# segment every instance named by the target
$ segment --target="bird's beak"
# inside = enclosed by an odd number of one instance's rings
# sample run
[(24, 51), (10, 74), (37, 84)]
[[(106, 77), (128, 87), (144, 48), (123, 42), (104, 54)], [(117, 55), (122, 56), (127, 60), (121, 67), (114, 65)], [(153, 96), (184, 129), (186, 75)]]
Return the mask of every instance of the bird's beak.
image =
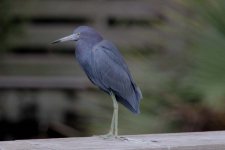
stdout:
[(71, 34), (71, 35), (61, 38), (52, 42), (52, 44), (54, 44), (68, 41), (77, 41), (79, 37), (79, 34)]

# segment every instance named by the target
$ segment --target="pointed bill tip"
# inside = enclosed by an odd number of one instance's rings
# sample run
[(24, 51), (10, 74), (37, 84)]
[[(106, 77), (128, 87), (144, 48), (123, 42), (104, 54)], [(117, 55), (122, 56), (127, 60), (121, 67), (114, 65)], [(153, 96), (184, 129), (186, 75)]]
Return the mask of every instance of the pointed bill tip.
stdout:
[(60, 43), (62, 41), (60, 40), (56, 40), (50, 43), (53, 44)]
[(59, 39), (52, 42), (51, 44), (54, 44), (68, 41), (74, 41), (80, 37), (77, 35), (72, 34), (72, 35), (67, 36)]

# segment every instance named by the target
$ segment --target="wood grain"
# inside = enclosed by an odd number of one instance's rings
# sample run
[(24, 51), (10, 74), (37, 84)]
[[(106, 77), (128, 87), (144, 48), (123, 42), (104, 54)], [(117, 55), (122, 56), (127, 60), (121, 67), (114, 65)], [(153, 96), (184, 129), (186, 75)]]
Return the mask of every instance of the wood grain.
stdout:
[(96, 136), (90, 137), (63, 138), (57, 139), (50, 139), (28, 140), (24, 140), (12, 141), (0, 142), (0, 149), (3, 150), (37, 150), (41, 149), (50, 150), (77, 150), (75, 149), (84, 150), (91, 150), (89, 149), (98, 150), (104, 150), (102, 149), (111, 150), (225, 150), (225, 131), (217, 131), (215, 132), (203, 132), (181, 133), (159, 134), (139, 135), (135, 135), (125, 136), (129, 139), (126, 141), (122, 141), (117, 139), (111, 140), (105, 140), (100, 138)]

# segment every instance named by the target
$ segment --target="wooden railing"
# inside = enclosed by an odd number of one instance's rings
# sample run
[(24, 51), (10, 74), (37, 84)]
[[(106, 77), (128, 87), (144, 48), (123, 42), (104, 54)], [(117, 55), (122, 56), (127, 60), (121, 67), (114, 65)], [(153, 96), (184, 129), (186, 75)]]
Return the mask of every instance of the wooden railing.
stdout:
[(87, 150), (91, 149), (100, 150), (106, 149), (104, 150), (225, 150), (225, 131), (218, 131), (214, 132), (203, 132), (181, 133), (159, 134), (133, 135), (126, 136), (127, 140), (114, 139), (112, 140), (105, 140), (97, 136), (89, 137), (62, 138), (56, 139), (48, 139), (28, 140), (24, 140), (10, 141), (0, 142), (0, 150), (26, 150), (24, 149), (34, 150), (39, 149), (50, 150), (54, 149), (55, 150)]

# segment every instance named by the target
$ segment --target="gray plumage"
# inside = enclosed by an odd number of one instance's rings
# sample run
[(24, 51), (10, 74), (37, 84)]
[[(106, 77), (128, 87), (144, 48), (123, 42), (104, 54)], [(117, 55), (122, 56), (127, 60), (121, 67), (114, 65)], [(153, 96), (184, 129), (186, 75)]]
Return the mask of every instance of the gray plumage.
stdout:
[(76, 58), (88, 77), (92, 82), (94, 84), (107, 93), (113, 92), (118, 102), (122, 104), (135, 114), (140, 112), (139, 106), (142, 95), (140, 89), (136, 85), (131, 75), (127, 65), (119, 51), (114, 44), (108, 41), (103, 39), (100, 34), (93, 29), (85, 26), (81, 26), (74, 31), (74, 34), (78, 33), (80, 34), (79, 38), (76, 42)]
[(75, 50), (76, 55), (76, 59), (77, 59), (80, 65), (87, 75), (91, 82), (97, 86), (102, 90), (109, 94), (112, 92), (115, 96), (116, 100), (122, 104), (134, 113), (140, 113), (139, 105), (142, 97), (141, 91), (136, 85), (134, 81), (126, 63), (123, 57), (117, 48), (114, 44), (106, 40), (104, 40), (102, 36), (92, 28), (87, 26), (81, 26), (75, 29), (73, 34), (55, 41), (53, 43), (63, 42), (73, 40), (71, 41), (76, 41)]
[[(140, 113), (140, 109), (139, 107), (142, 96), (140, 89), (136, 85), (134, 81), (126, 63), (123, 57), (117, 48), (114, 44), (106, 40), (104, 40), (102, 36), (91, 27), (81, 26), (74, 30), (74, 33), (70, 35), (55, 41), (52, 43), (56, 43), (68, 41), (75, 41), (76, 43), (75, 48), (76, 58), (84, 71), (92, 83), (111, 96), (113, 101), (113, 105), (114, 109), (112, 119), (111, 126), (108, 134), (105, 135), (104, 138), (118, 138), (118, 101), (131, 111), (136, 114)], [(124, 137), (119, 137), (120, 138), (124, 140)]]

